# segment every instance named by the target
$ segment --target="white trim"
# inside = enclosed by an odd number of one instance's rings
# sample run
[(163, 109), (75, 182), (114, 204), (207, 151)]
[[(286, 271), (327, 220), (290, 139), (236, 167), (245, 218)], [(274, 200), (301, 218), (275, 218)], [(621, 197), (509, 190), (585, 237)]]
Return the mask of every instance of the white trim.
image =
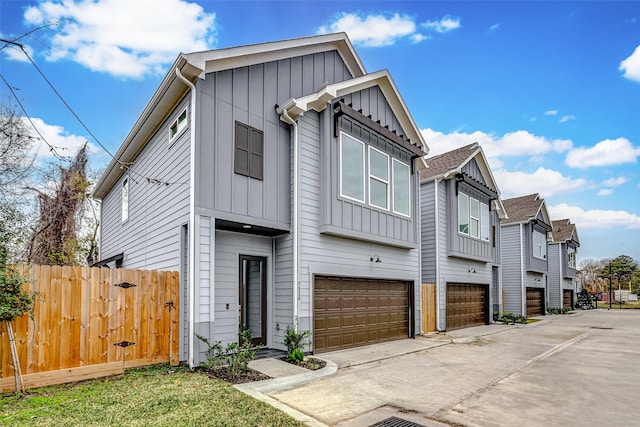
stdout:
[[(170, 146), (187, 128), (187, 123), (189, 116), (188, 117), (187, 107), (185, 106), (175, 118), (171, 123), (169, 127), (169, 138)], [(174, 134), (173, 131), (174, 125), (176, 129)], [(181, 120), (181, 118), (184, 114), (184, 119)]]

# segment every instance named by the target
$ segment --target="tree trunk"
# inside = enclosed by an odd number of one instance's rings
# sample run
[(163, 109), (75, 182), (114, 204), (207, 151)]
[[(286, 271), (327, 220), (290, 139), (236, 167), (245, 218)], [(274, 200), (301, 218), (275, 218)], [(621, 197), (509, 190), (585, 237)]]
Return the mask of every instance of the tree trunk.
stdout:
[(20, 393), (24, 391), (24, 385), (21, 372), (20, 365), (18, 357), (17, 350), (15, 343), (15, 338), (13, 333), (12, 326), (10, 321), (5, 321), (6, 327), (8, 332), (11, 351), (14, 371), (16, 392)]

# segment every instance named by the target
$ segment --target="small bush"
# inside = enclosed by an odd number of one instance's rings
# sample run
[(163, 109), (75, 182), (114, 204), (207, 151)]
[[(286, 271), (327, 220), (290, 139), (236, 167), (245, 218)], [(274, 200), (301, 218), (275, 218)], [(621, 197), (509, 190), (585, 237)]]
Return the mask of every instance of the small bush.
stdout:
[(549, 307), (547, 310), (548, 313), (553, 314), (567, 314), (570, 310), (570, 308), (568, 307)]
[(244, 330), (239, 332), (239, 342), (228, 343), (225, 349), (219, 341), (212, 344), (206, 337), (196, 334), (196, 337), (208, 346), (206, 360), (200, 365), (207, 369), (214, 369), (219, 367), (226, 366), (230, 375), (234, 377), (237, 377), (247, 372), (248, 364), (255, 356), (256, 351), (260, 350), (263, 346), (252, 346), (252, 335), (250, 330)]
[[(309, 343), (304, 340), (310, 335), (310, 331), (298, 332), (290, 326), (288, 326), (285, 335), (283, 344), (287, 347), (287, 355), (289, 359), (293, 362), (298, 363), (303, 360), (304, 354), (303, 347)], [(302, 357), (299, 357), (301, 353)]]

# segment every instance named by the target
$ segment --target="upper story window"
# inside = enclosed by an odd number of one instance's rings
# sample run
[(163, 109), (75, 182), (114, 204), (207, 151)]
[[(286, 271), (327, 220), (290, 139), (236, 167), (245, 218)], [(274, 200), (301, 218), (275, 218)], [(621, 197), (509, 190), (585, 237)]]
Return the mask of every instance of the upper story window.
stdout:
[(125, 177), (122, 182), (121, 193), (122, 218), (122, 223), (128, 221), (129, 215), (129, 177)]
[(486, 241), (489, 241), (489, 206), (470, 196), (461, 192), (458, 195), (458, 233)]
[(576, 267), (576, 253), (574, 249), (570, 248), (568, 249), (567, 260), (567, 264), (569, 268), (571, 268), (575, 269)]
[(545, 233), (534, 229), (533, 234), (533, 240), (532, 238), (533, 244), (533, 257), (541, 259), (546, 259), (547, 251), (547, 237)]
[(262, 131), (245, 124), (235, 121), (235, 138), (234, 173), (261, 180), (263, 179), (263, 154), (264, 144)]
[(410, 217), (410, 166), (396, 159), (391, 159), (389, 155), (371, 146), (365, 150), (365, 144), (349, 135), (340, 132), (340, 196), (363, 203), (367, 203), (371, 206), (385, 210), (391, 210), (395, 213)]
[(172, 123), (170, 127), (170, 140), (172, 140), (180, 134), (182, 130), (186, 128), (187, 122), (187, 112), (185, 108), (180, 114)]

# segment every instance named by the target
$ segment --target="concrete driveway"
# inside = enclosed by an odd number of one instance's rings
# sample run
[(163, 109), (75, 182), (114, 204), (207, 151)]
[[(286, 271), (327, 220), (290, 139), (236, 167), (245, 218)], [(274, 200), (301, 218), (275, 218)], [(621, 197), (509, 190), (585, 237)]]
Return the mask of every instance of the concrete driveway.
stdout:
[(352, 426), (368, 426), (392, 417), (427, 426), (455, 425), (478, 426), (618, 425), (623, 426), (640, 425), (640, 418), (636, 412), (640, 379), (640, 311), (624, 310), (591, 310), (569, 315), (546, 316), (541, 322), (519, 326), (490, 325), (410, 340), (401, 341), (320, 355), (339, 366), (335, 374), (296, 386), (291, 383), (263, 391), (278, 407), (293, 408), (309, 425)]

